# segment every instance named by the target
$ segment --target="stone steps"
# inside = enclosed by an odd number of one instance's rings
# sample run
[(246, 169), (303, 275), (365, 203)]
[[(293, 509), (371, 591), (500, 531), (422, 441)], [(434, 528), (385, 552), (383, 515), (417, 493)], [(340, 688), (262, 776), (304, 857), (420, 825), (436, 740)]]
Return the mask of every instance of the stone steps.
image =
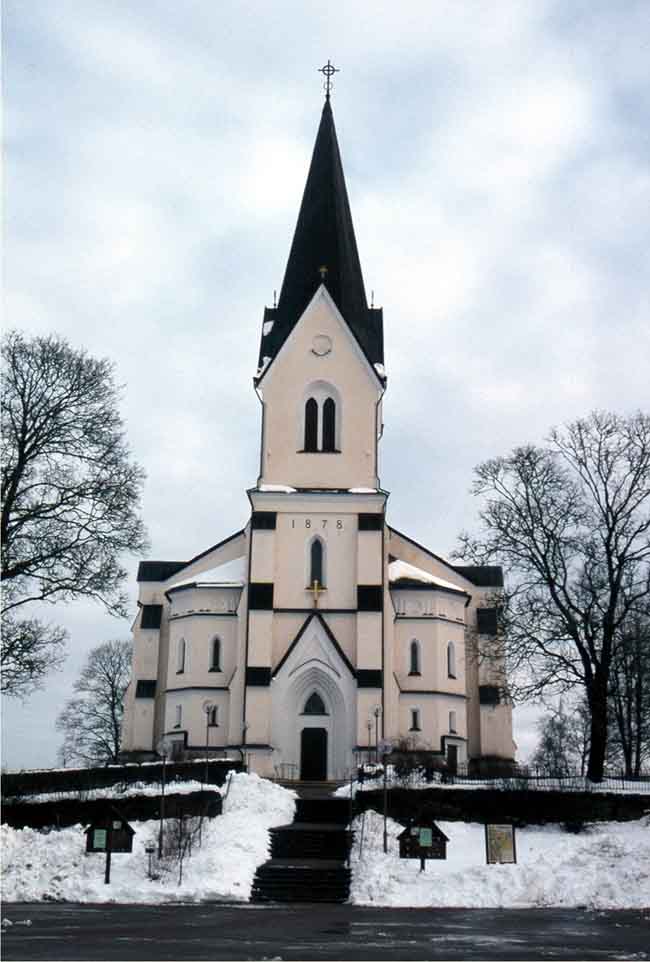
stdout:
[(251, 892), (251, 902), (345, 902), (349, 896), (350, 871), (346, 864), (354, 834), (348, 830), (349, 800), (321, 796), (297, 799), (294, 823), (271, 829), (271, 858), (257, 869)]

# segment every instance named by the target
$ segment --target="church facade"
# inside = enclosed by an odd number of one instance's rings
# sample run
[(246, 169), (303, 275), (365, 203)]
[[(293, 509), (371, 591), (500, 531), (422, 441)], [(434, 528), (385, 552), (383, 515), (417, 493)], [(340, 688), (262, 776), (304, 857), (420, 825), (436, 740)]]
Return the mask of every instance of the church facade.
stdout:
[(383, 427), (382, 404), (387, 385), (384, 363), (382, 310), (368, 307), (329, 96), (325, 103), (278, 304), (264, 312), (255, 389), (261, 402), (260, 474), (256, 485), (247, 491), (251, 512), (247, 526), (188, 561), (147, 561), (140, 563), (138, 613), (135, 620), (132, 679), (127, 691), (122, 736), (124, 758), (145, 758), (153, 754), (164, 736), (181, 753), (240, 749), (258, 774), (319, 780), (341, 778), (375, 750), (378, 741), (429, 749), (450, 765), (513, 760), (512, 720), (501, 668), (495, 660), (479, 662), (477, 644), (496, 644), (495, 594), (503, 583), (501, 568), (453, 565), (387, 523), (387, 492), (380, 487), (378, 449)]

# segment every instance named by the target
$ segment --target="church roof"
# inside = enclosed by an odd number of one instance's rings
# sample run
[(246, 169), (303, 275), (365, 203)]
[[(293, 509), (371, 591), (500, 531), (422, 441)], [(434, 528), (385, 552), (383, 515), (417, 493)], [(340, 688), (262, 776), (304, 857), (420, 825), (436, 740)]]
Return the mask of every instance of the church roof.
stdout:
[(263, 376), (319, 287), (323, 283), (354, 335), (371, 365), (381, 365), (376, 375), (383, 381), (383, 310), (368, 307), (349, 203), (330, 101), (324, 105), (300, 210), (277, 307), (265, 310), (259, 358), (258, 379)]

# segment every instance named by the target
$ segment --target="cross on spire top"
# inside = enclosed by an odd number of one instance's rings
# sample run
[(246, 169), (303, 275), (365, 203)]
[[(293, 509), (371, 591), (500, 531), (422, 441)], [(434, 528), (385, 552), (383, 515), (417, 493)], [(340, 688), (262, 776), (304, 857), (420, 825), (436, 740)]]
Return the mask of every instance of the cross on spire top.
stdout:
[(332, 86), (332, 79), (331, 79), (336, 72), (340, 72), (339, 68), (335, 68), (328, 59), (328, 63), (318, 70), (325, 76), (324, 88), (327, 102), (330, 98), (330, 94)]

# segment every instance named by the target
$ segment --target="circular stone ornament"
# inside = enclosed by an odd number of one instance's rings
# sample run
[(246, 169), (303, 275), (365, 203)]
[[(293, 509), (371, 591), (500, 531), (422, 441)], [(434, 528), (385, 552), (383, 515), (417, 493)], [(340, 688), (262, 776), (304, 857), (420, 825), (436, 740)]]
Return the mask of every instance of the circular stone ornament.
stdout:
[(314, 337), (312, 344), (312, 352), (318, 356), (324, 356), (331, 352), (332, 348), (332, 341), (330, 337), (326, 335), (320, 334)]

